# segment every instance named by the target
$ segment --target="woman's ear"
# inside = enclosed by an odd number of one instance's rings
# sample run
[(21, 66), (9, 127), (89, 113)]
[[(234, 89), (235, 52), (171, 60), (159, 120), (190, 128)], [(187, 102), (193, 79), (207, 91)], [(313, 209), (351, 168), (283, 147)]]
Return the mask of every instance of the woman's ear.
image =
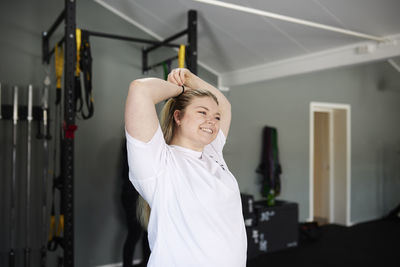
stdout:
[(180, 126), (181, 116), (181, 111), (179, 110), (175, 110), (173, 114), (174, 119), (176, 124), (179, 126)]

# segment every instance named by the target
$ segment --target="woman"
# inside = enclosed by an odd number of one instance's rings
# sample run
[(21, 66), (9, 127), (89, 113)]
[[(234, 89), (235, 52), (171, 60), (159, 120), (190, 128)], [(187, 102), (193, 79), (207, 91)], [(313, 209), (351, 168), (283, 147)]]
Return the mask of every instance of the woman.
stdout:
[[(245, 267), (246, 261), (247, 241), (241, 205), (240, 193), (237, 182), (227, 167), (222, 152), (229, 129), (231, 118), (231, 110), (230, 103), (221, 92), (186, 69), (175, 69), (168, 75), (168, 81), (152, 78), (135, 80), (130, 86), (126, 104), (125, 121), (130, 180), (151, 209), (148, 225), (148, 238), (151, 250), (148, 267), (223, 267)], [(161, 128), (156, 113), (155, 104), (168, 99), (162, 112)], [(142, 221), (146, 221), (146, 216), (142, 216)]]

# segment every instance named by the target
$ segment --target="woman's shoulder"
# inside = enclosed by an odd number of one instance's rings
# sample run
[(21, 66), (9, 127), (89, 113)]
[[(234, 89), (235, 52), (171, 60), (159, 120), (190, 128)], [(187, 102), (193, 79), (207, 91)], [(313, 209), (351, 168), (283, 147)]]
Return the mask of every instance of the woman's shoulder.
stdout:
[(164, 144), (165, 146), (165, 142), (164, 138), (160, 125), (158, 125), (155, 132), (151, 138), (146, 142), (138, 139), (134, 137), (125, 129), (125, 132), (127, 143), (136, 146), (141, 147), (158, 146)]

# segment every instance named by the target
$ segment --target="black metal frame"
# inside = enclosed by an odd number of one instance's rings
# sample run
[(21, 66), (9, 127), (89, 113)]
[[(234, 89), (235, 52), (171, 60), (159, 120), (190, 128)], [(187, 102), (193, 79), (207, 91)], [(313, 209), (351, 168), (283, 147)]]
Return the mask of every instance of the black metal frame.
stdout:
[[(49, 47), (49, 40), (62, 21), (65, 20), (65, 29), (63, 38), (60, 42), (65, 42), (64, 79), (64, 125), (65, 129), (69, 129), (75, 125), (75, 97), (74, 74), (76, 63), (76, 40), (75, 36), (76, 22), (76, 1), (70, 0), (65, 0), (65, 7), (48, 31), (42, 33), (42, 60), (44, 64), (49, 64), (50, 58), (54, 51), (54, 48), (50, 54)], [(61, 155), (62, 160), (61, 164), (62, 176), (64, 178), (63, 195), (63, 202), (66, 203), (64, 213), (64, 234), (63, 238), (64, 264), (65, 267), (74, 267), (74, 232), (73, 223), (74, 219), (73, 190), (73, 175), (74, 167), (73, 163), (74, 155), (74, 138), (65, 138), (62, 144), (62, 149), (63, 155)]]
[(192, 73), (197, 74), (197, 11), (193, 10), (189, 10), (188, 15), (188, 24), (186, 29), (174, 35), (167, 38), (163, 41), (148, 48), (144, 48), (142, 51), (142, 70), (144, 74), (149, 70), (153, 68), (157, 67), (163, 64), (164, 62), (173, 60), (179, 58), (176, 56), (172, 57), (158, 63), (148, 66), (148, 54), (152, 51), (156, 50), (158, 48), (163, 46), (167, 46), (170, 42), (182, 36), (187, 35), (187, 42), (188, 44), (186, 50), (186, 61), (187, 67)]
[[(75, 35), (76, 27), (76, 1), (72, 0), (65, 0), (65, 8), (59, 15), (54, 23), (47, 32), (42, 32), (42, 60), (44, 64), (49, 64), (50, 58), (54, 52), (54, 48), (49, 51), (49, 40), (57, 28), (64, 19), (65, 23), (65, 31), (64, 35), (58, 44), (65, 42), (64, 65), (64, 131), (71, 131), (75, 125), (75, 119), (76, 115), (75, 108), (75, 95), (74, 74), (76, 63), (76, 39)], [(73, 134), (66, 137), (62, 145), (62, 153), (61, 157), (63, 161), (61, 165), (61, 171), (64, 179), (63, 192), (63, 200), (65, 204), (64, 217), (64, 238), (63, 242), (64, 256), (64, 267), (74, 267), (74, 201), (73, 203), (74, 166), (73, 162), (74, 156), (74, 141)], [(186, 56), (187, 66), (193, 74), (197, 74), (197, 12), (191, 9), (188, 13), (188, 28), (160, 42), (111, 34), (90, 31), (86, 31), (92, 36), (101, 37), (129, 41), (150, 44), (153, 46), (142, 50), (142, 71), (144, 72), (161, 65), (163, 62), (148, 66), (148, 54), (152, 51), (160, 47), (179, 47), (179, 45), (169, 43), (172, 41), (186, 34), (188, 35), (188, 45), (186, 49)], [(178, 56), (167, 59), (168, 60), (174, 60)]]

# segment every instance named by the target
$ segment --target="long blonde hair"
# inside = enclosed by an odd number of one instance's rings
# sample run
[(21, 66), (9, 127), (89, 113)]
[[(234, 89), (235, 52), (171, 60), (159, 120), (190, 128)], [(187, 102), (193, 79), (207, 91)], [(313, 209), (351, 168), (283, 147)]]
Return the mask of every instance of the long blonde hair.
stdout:
[[(218, 105), (218, 100), (216, 96), (208, 90), (200, 89), (191, 89), (186, 91), (178, 97), (168, 99), (164, 105), (161, 112), (161, 116), (160, 121), (162, 130), (166, 144), (170, 144), (175, 133), (176, 123), (173, 115), (176, 110), (179, 110), (184, 113), (185, 109), (191, 102), (195, 97), (211, 97)], [(147, 229), (148, 224), (151, 210), (149, 205), (140, 195), (137, 201), (137, 217), (143, 228)]]

